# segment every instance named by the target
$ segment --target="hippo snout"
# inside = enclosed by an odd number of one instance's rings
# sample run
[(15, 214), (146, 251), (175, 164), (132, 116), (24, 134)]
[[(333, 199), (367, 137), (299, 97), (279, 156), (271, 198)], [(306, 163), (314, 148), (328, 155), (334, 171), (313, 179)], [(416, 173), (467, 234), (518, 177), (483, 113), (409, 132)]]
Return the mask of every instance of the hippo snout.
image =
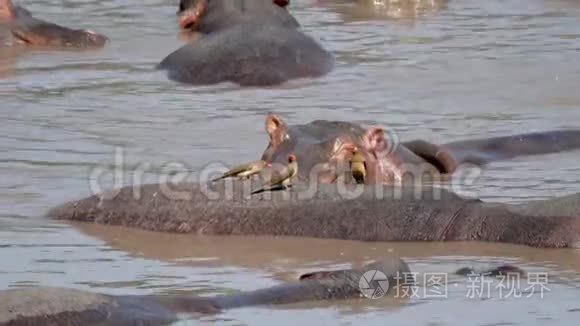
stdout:
[(79, 39), (81, 40), (79, 46), (101, 47), (105, 45), (109, 40), (108, 37), (107, 37), (92, 30), (88, 29), (86, 29), (79, 31), (84, 35)]

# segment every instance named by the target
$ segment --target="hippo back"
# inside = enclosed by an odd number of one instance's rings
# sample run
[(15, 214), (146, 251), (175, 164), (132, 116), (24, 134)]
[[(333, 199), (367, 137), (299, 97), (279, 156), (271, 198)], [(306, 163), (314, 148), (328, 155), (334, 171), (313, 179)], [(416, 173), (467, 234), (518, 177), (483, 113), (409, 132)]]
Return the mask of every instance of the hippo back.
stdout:
[(168, 323), (177, 320), (176, 314), (151, 301), (139, 296), (123, 296), (115, 297), (103, 294), (94, 293), (71, 289), (48, 287), (35, 287), (4, 290), (0, 291), (0, 325), (82, 325), (125, 325), (129, 324), (148, 325), (158, 325)]
[(333, 56), (325, 50), (314, 40), (296, 29), (291, 29), (273, 25), (266, 25), (255, 23), (249, 23), (204, 36), (199, 40), (188, 44), (170, 54), (156, 68), (167, 70), (169, 78), (176, 81), (196, 85), (207, 85), (225, 82), (231, 82), (244, 86), (268, 86), (280, 84), (292, 79), (311, 77), (319, 77), (327, 73), (333, 68), (334, 62)]
[(296, 19), (284, 8), (277, 5), (271, 0), (238, 0), (220, 1), (210, 0), (204, 17), (198, 30), (203, 33), (208, 33), (239, 25), (243, 23), (252, 22), (258, 23), (264, 25), (276, 25), (288, 28), (298, 28), (300, 25)]

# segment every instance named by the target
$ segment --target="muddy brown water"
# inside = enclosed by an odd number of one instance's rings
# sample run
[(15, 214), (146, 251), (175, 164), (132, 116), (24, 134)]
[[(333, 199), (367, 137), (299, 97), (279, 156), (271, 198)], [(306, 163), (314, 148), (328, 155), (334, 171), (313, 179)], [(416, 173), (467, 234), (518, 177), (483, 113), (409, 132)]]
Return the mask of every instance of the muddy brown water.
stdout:
[[(121, 228), (55, 223), (41, 217), (50, 207), (113, 185), (111, 174), (105, 174), (96, 185), (89, 182), (89, 178), (112, 167), (116, 147), (122, 149), (124, 182), (156, 182), (160, 173), (179, 164), (193, 180), (211, 163), (227, 164), (256, 158), (267, 144), (262, 122), (266, 112), (275, 111), (292, 124), (319, 119), (341, 119), (393, 128), (401, 139), (422, 138), (438, 142), (560, 128), (580, 128), (580, 55), (580, 2), (569, 0), (420, 1), (419, 5), (398, 1), (399, 5), (368, 1), (358, 7), (341, 0), (293, 0), (291, 10), (307, 31), (337, 56), (336, 71), (321, 79), (295, 81), (283, 86), (264, 89), (243, 89), (230, 85), (192, 88), (171, 82), (151, 67), (184, 42), (178, 35), (174, 17), (177, 1), (146, 0), (82, 1), (19, 1), (38, 16), (73, 27), (88, 27), (108, 35), (112, 41), (105, 50), (80, 53), (49, 51), (23, 53), (0, 50), (0, 288), (40, 285), (63, 286), (115, 294), (186, 292), (203, 295), (254, 289), (294, 279), (299, 273), (319, 269), (349, 267), (388, 252), (403, 256), (415, 271), (446, 273), (465, 265), (502, 261), (514, 263), (533, 273), (548, 273), (548, 292), (517, 298), (500, 294), (497, 287), (491, 289), (490, 298), (470, 295), (466, 280), (450, 276), (447, 296), (439, 299), (421, 294), (407, 301), (361, 299), (342, 302), (321, 302), (278, 307), (243, 308), (210, 317), (188, 316), (190, 323), (250, 324), (255, 325), (283, 324), (496, 325), (577, 325), (580, 315), (580, 252), (573, 250), (545, 250), (509, 245), (473, 243), (368, 243), (328, 240), (279, 238), (199, 237), (158, 234)], [(580, 191), (579, 151), (490, 164), (479, 177), (455, 189), (487, 200), (514, 202), (569, 194)], [(140, 166), (144, 176), (130, 174)]]

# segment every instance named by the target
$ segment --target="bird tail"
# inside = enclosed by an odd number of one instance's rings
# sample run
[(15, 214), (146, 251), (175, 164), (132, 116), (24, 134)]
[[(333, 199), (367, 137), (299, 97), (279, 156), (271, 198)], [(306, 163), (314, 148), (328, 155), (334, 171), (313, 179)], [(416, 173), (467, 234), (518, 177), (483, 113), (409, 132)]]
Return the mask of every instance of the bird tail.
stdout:
[(251, 195), (257, 194), (262, 192), (266, 191), (266, 188), (261, 188), (257, 190), (251, 192)]
[(281, 185), (276, 185), (278, 186), (268, 187), (264, 187), (256, 190), (251, 193), (252, 195), (255, 194), (261, 193), (267, 191), (279, 191), (287, 189), (287, 186)]
[(363, 172), (361, 171), (355, 171), (357, 170), (353, 171), (352, 172), (353, 177), (357, 183), (364, 183), (365, 176)]

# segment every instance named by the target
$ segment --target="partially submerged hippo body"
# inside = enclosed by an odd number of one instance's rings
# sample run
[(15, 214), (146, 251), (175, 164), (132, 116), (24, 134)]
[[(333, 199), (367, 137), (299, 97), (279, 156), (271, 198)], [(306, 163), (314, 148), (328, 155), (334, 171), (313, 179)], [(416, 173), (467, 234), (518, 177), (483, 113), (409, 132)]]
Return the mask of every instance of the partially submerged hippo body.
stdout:
[(414, 188), (399, 188), (380, 185), (360, 185), (346, 190), (337, 184), (320, 184), (315, 188), (294, 187), (288, 191), (268, 192), (250, 197), (250, 182), (228, 181), (211, 184), (199, 183), (167, 184), (155, 184), (123, 188), (108, 199), (102, 194), (67, 203), (52, 210), (48, 216), (58, 219), (128, 226), (157, 231), (215, 235), (258, 235), (289, 236), (374, 241), (479, 241), (500, 242), (552, 248), (580, 247), (580, 219), (577, 214), (580, 203), (580, 194), (527, 204), (515, 205), (487, 203), (474, 199), (465, 199), (443, 189), (423, 187), (419, 192)]
[[(299, 30), (299, 24), (283, 7), (270, 0), (195, 0), (181, 2), (180, 19), (182, 27), (205, 33), (197, 40), (189, 43), (170, 54), (159, 63), (158, 69), (166, 70), (171, 80), (194, 85), (210, 85), (225, 82), (235, 83), (244, 86), (269, 86), (278, 85), (293, 79), (324, 76), (334, 68), (334, 57), (321, 47), (319, 43)], [(196, 17), (187, 20), (192, 14)]]
[[(390, 257), (382, 261), (371, 263), (359, 269), (350, 269), (337, 271), (315, 272), (300, 276), (299, 281), (282, 284), (263, 289), (213, 297), (195, 297), (184, 295), (163, 296), (159, 295), (110, 295), (94, 293), (71, 289), (43, 287), (14, 289), (0, 291), (0, 325), (80, 325), (159, 325), (168, 324), (179, 320), (178, 313), (217, 313), (223, 310), (247, 306), (285, 304), (318, 300), (335, 300), (362, 297), (359, 281), (366, 271), (382, 271), (390, 283), (386, 293), (392, 296), (395, 288), (410, 280), (403, 275), (410, 273), (408, 265), (400, 258)], [(369, 282), (369, 287), (378, 288), (378, 280)]]
[(84, 29), (80, 30), (75, 30), (38, 19), (32, 16), (30, 12), (22, 7), (16, 6), (9, 0), (0, 0), (0, 47), (7, 46), (32, 46), (54, 48), (96, 48), (103, 47), (108, 40), (108, 38), (92, 31)]

